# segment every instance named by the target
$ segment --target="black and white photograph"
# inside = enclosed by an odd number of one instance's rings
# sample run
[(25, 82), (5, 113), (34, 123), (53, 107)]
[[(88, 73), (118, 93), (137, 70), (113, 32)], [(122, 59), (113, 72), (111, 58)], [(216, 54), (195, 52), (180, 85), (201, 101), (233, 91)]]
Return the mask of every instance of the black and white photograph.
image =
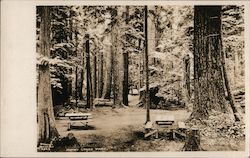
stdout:
[(1, 0), (1, 46), (0, 119), (0, 157), (158, 157), (241, 158), (246, 158), (250, 156), (250, 85), (250, 1), (241, 1), (163, 0), (156, 1), (146, 0), (108, 0), (104, 1), (72, 0)]
[(190, 6), (186, 5), (176, 6), (169, 5), (137, 6), (130, 5), (122, 6), (36, 6), (37, 60), (37, 114), (38, 132), (37, 151), (42, 152), (98, 152), (117, 151), (121, 152), (170, 151), (245, 151), (245, 124), (244, 120), (245, 110), (245, 86), (244, 31), (244, 5), (198, 5)]

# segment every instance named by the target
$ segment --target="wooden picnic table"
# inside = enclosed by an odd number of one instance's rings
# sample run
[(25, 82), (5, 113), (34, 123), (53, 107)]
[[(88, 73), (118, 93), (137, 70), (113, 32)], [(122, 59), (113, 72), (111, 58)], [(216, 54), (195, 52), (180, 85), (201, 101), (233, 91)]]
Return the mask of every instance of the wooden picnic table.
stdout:
[(173, 123), (175, 122), (175, 119), (173, 115), (158, 115), (157, 117), (156, 115), (155, 121), (147, 122), (144, 128), (145, 128), (145, 134), (144, 136), (145, 138), (151, 136), (151, 135), (155, 135), (156, 138), (158, 138), (158, 133), (159, 131), (163, 131), (167, 130), (171, 132), (173, 135), (173, 139), (175, 139), (175, 135), (176, 133), (180, 135), (185, 137), (186, 136), (185, 133), (186, 127), (184, 122), (178, 122), (177, 124)]
[(71, 130), (72, 126), (83, 126), (87, 127), (89, 122), (93, 122), (92, 121), (91, 119), (93, 118), (91, 113), (67, 113), (66, 112), (65, 117), (69, 117), (70, 121), (68, 124), (68, 130)]

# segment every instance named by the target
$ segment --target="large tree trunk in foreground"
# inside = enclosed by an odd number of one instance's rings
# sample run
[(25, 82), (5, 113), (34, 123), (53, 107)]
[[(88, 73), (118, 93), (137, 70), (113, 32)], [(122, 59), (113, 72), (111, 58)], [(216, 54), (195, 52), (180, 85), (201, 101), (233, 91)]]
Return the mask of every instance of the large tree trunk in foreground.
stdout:
[[(58, 137), (59, 136), (58, 132), (56, 128), (55, 119), (53, 109), (52, 96), (51, 87), (50, 76), (49, 63), (45, 63), (47, 64), (43, 64), (39, 65), (39, 72), (38, 93), (38, 128), (39, 126), (38, 133), (38, 145), (41, 143), (49, 143), (54, 137)], [(40, 47), (39, 51), (40, 55), (49, 58), (50, 54), (50, 8), (48, 7), (38, 7), (39, 10), (40, 8), (41, 15), (40, 36)]]
[(221, 56), (222, 52), (221, 37), (221, 6), (195, 6), (194, 17), (194, 98), (194, 107), (192, 117), (198, 119), (202, 119), (207, 118), (210, 114), (212, 110), (224, 112), (228, 112), (228, 105), (225, 99), (225, 93), (223, 71), (222, 66), (221, 60), (224, 56)]
[(112, 41), (114, 53), (113, 67), (113, 86), (114, 102), (114, 106), (112, 107), (122, 107), (123, 93), (123, 60), (122, 55), (123, 51), (122, 34), (123, 33), (121, 29), (119, 29), (123, 27), (122, 16), (122, 15), (124, 11), (124, 6), (119, 6), (118, 9), (117, 22), (114, 27), (113, 29), (115, 38), (117, 40), (113, 41)]

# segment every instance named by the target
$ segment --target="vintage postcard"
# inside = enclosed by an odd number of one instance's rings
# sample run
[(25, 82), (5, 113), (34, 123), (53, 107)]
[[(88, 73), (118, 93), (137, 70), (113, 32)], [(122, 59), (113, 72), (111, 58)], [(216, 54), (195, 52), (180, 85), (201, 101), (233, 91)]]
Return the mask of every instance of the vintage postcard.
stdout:
[(36, 157), (58, 156), (69, 157), (100, 157), (104, 156), (121, 157), (249, 157), (249, 87), (248, 83), (249, 79), (249, 1), (114, 1), (34, 1), (1, 1), (1, 46), (2, 63), (1, 74), (1, 152), (3, 157), (29, 156)]

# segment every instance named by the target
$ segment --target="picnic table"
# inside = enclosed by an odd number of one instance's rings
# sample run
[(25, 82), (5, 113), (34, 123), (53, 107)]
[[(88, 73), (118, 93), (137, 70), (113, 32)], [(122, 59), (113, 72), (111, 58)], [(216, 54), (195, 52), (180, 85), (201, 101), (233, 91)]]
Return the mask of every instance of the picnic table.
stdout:
[(173, 115), (160, 115), (156, 116), (155, 120), (156, 124), (162, 127), (168, 127), (172, 125), (173, 125), (175, 119)]
[(144, 137), (146, 138), (152, 135), (155, 135), (156, 138), (158, 138), (158, 132), (161, 130), (167, 129), (168, 130), (173, 134), (173, 139), (177, 138), (176, 137), (175, 134), (176, 134), (180, 135), (184, 137), (186, 136), (185, 132), (186, 128), (186, 126), (184, 122), (179, 122), (176, 124), (174, 124), (175, 120), (174, 116), (172, 115), (157, 115), (154, 122), (147, 122), (145, 126), (144, 125), (145, 133)]
[(69, 117), (70, 121), (68, 124), (68, 130), (72, 130), (70, 129), (74, 126), (83, 126), (87, 127), (89, 122), (93, 122), (92, 121), (91, 119), (93, 118), (91, 113), (67, 113), (66, 112), (65, 117)]

